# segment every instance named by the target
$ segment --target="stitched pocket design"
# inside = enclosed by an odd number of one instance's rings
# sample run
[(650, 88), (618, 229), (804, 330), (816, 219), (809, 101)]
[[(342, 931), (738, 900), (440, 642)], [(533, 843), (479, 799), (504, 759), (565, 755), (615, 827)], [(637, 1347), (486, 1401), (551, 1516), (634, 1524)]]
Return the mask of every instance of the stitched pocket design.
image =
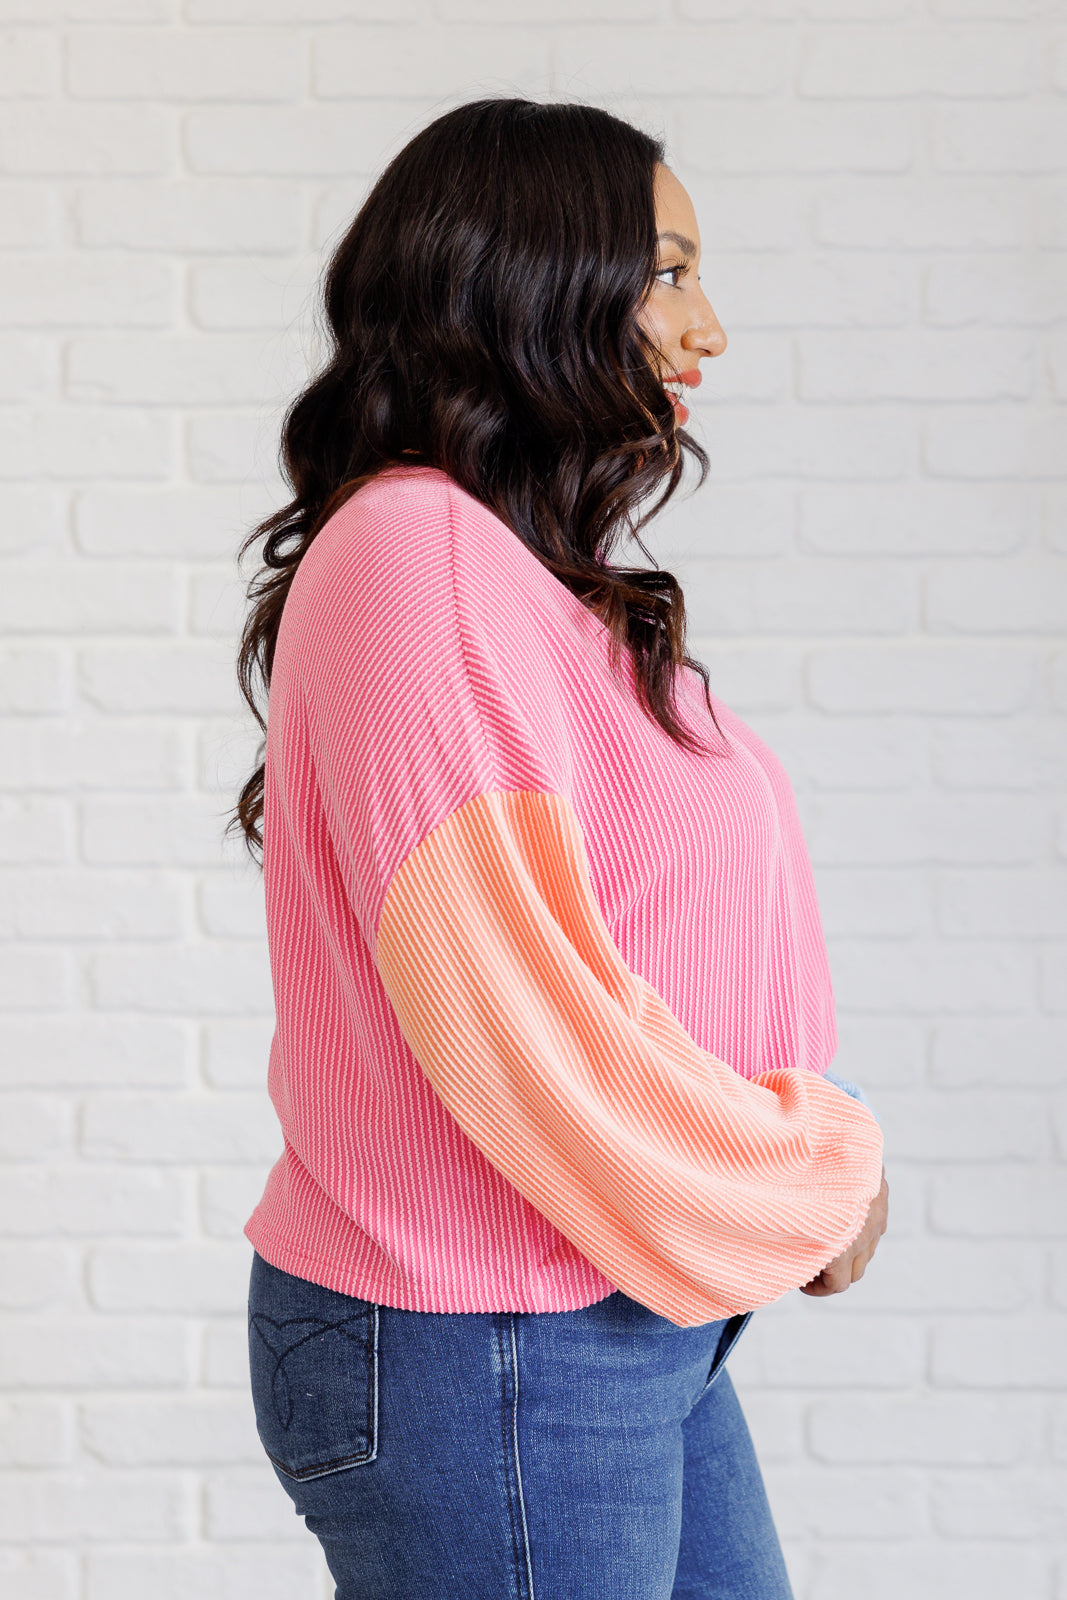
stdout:
[[(257, 1309), (255, 1292), (250, 1300), (248, 1330), (251, 1384), (257, 1429), (267, 1455), (277, 1470), (296, 1480), (311, 1479), (367, 1463), (376, 1457), (378, 1305), (337, 1294), (279, 1273), (284, 1293), (274, 1295), (270, 1311)], [(315, 1314), (341, 1310), (343, 1316)]]

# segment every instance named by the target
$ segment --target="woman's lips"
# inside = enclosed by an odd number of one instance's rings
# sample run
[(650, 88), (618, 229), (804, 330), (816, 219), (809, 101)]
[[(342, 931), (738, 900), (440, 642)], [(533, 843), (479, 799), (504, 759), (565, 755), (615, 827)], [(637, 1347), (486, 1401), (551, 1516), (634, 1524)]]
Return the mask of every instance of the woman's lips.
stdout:
[(668, 388), (666, 391), (675, 409), (677, 422), (679, 426), (684, 426), (689, 419), (689, 410), (681, 400)]
[[(702, 380), (702, 375), (698, 369), (691, 369), (678, 373), (665, 380), (666, 384), (679, 383), (692, 388), (698, 387)], [(684, 426), (689, 419), (689, 409), (671, 389), (667, 386), (667, 392), (675, 409), (678, 426)]]

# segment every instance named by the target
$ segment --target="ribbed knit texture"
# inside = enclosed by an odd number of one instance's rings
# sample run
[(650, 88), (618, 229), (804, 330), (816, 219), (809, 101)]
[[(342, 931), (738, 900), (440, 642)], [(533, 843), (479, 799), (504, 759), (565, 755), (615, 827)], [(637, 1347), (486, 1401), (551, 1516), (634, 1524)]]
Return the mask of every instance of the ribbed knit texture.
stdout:
[(681, 674), (680, 709), (714, 754), (687, 753), (640, 710), (627, 658), (612, 671), (605, 628), (492, 513), (436, 468), (399, 466), (361, 488), (327, 524), (302, 560), (285, 606), (272, 673), (266, 759), (264, 874), (277, 1021), (268, 1080), (286, 1144), (245, 1232), (272, 1264), (353, 1295), (413, 1310), (567, 1310), (620, 1289), (683, 1327), (765, 1304), (811, 1279), (858, 1234), (881, 1177), (881, 1133), (870, 1111), (821, 1077), (835, 1050), (832, 992), (810, 866), (786, 773), (765, 745), (716, 699), (725, 741), (715, 735), (695, 673)]

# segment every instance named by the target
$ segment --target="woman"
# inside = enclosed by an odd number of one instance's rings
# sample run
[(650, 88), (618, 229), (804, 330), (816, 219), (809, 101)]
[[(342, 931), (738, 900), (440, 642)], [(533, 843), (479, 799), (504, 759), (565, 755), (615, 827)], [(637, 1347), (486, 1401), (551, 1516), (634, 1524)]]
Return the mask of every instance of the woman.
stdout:
[(832, 998), (810, 868), (786, 775), (762, 742), (708, 692), (707, 669), (684, 653), (684, 598), (669, 572), (612, 565), (612, 549), (649, 519), (637, 507), (653, 490), (675, 491), (686, 450), (708, 469), (678, 393), (727, 342), (699, 283), (697, 220), (657, 141), (600, 109), (499, 98), (456, 107), (419, 133), (383, 172), (335, 253), (324, 286), (333, 355), (287, 416), (283, 452), (294, 500), (252, 534), (266, 538), (239, 666), (250, 704), (257, 671), (271, 688), (264, 761), (241, 793), (236, 819), (263, 855), (277, 1024), (268, 1077), (286, 1143), (246, 1230), (255, 1250), (248, 1306), (252, 1388), (261, 1439), (282, 1483), (322, 1544), (341, 1600), (786, 1597), (790, 1587), (750, 1438), (723, 1362), (753, 1310), (792, 1289), (835, 1294), (860, 1277), (885, 1226), (886, 1193), (877, 1120), (824, 1074), (835, 1045)]

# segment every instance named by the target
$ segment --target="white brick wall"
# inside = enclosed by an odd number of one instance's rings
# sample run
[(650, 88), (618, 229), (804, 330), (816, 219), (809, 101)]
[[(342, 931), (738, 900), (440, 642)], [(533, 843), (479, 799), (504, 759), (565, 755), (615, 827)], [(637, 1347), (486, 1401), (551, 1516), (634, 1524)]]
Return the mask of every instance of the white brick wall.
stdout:
[(863, 1284), (829, 1303), (795, 1295), (759, 1314), (732, 1358), (801, 1600), (1067, 1598), (1067, 648), (1067, 0), (0, 0), (0, 560), (0, 857), (0, 1042), (0, 1590), (14, 1600), (313, 1600), (330, 1592), (319, 1555), (261, 1457), (246, 1391), (243, 1303), (249, 1251), (239, 1231), (279, 1145), (264, 1085), (271, 1001), (259, 882), (218, 832), (254, 742), (234, 692), (235, 543), (278, 496), (274, 457), (280, 412), (317, 354), (309, 296), (328, 243), (397, 145), (449, 103), (493, 92), (597, 99), (664, 132), (702, 223), (704, 282), (731, 339), (693, 407), (714, 466), (704, 491), (649, 531), (653, 549), (683, 580), (713, 687), (782, 753), (799, 792), (824, 908), (840, 1013), (841, 1069), (866, 1086), (885, 1123), (892, 1226)]

